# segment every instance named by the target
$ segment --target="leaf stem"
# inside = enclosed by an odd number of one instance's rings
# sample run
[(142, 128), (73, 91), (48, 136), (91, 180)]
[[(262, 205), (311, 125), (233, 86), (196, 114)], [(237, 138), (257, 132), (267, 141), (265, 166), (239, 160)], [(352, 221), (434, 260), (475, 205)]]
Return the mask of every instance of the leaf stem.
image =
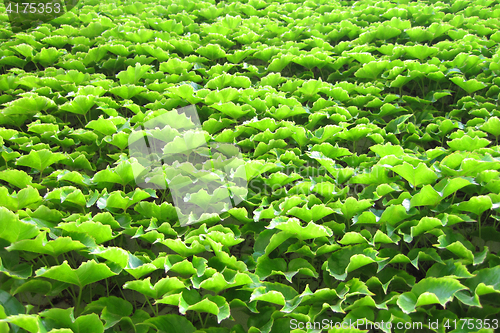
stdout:
[(84, 127), (85, 129), (85, 126), (80, 118), (81, 117), (76, 116), (76, 118), (77, 118), (79, 122), (83, 129)]
[(200, 312), (197, 312), (201, 325), (202, 323), (202, 328), (205, 328), (205, 325), (202, 319)]
[(44, 264), (48, 267), (52, 266), (51, 265), (50, 266), (47, 260), (46, 259), (44, 254), (42, 257), (41, 255), (41, 259)]
[(141, 311), (147, 303), (145, 302), (144, 302), (140, 309)]
[(422, 94), (422, 98), (425, 98), (425, 91), (423, 79), (421, 76), (420, 80), (419, 85), (421, 89)]
[(478, 215), (478, 222), (479, 234), (479, 238), (482, 239), (481, 234), (481, 215)]
[(149, 300), (149, 297), (146, 296), (146, 298), (145, 296), (146, 300), (150, 307), (152, 311), (155, 316), (159, 316), (158, 315), (157, 311), (155, 311), (155, 308), (154, 308)]
[(48, 301), (52, 308), (54, 308), (54, 304), (52, 303), (50, 298), (47, 297), (47, 301)]
[(76, 318), (79, 314), (79, 309), (81, 301), (81, 300), (83, 293), (83, 288), (85, 287), (79, 287), (79, 292), (77, 298), (77, 300), (75, 306), (75, 316)]
[(72, 284), (69, 289), (68, 287), (67, 290), (71, 297), (75, 300), (76, 298), (74, 290), (74, 286)]
[(42, 179), (42, 177), (44, 169), (41, 169), (39, 175), (39, 177), (38, 182), (41, 183)]

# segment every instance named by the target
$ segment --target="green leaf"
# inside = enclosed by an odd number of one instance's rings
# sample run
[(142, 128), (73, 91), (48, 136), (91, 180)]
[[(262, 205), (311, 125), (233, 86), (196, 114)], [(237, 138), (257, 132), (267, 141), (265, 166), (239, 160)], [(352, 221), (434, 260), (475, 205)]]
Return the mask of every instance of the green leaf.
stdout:
[(357, 141), (367, 136), (367, 134), (373, 132), (373, 128), (372, 127), (361, 124), (348, 130), (344, 130), (343, 132), (339, 134), (339, 137), (349, 141)]
[(306, 96), (312, 96), (316, 94), (321, 91), (324, 86), (324, 84), (321, 79), (317, 80), (311, 80), (305, 81), (302, 85), (298, 90), (298, 91), (302, 93)]
[(246, 105), (242, 106), (234, 104), (233, 102), (230, 102), (226, 103), (220, 103), (210, 106), (218, 110), (224, 114), (231, 117), (231, 118), (236, 119), (240, 118), (248, 113), (252, 111), (253, 107)]
[(392, 27), (388, 25), (386, 26), (381, 25), (377, 28), (376, 37), (376, 38), (382, 40), (386, 40), (391, 39), (400, 35), (402, 31), (396, 27)]
[[(3, 290), (0, 290), (0, 304), (1, 308), (0, 309), (3, 310), (6, 316), (12, 316), (20, 314), (24, 312), (25, 312), (25, 308), (23, 306), (18, 300), (7, 292)], [(3, 319), (3, 314), (0, 318)]]
[(461, 210), (471, 212), (479, 216), (485, 211), (491, 209), (492, 209), (493, 205), (491, 198), (488, 196), (474, 196), (467, 201), (456, 204), (457, 208)]
[(99, 244), (106, 242), (114, 238), (111, 227), (108, 225), (103, 225), (101, 222), (87, 221), (82, 223), (74, 222), (61, 223), (56, 227), (70, 233), (86, 233), (90, 236)]
[(176, 58), (171, 58), (166, 62), (162, 62), (159, 67), (160, 71), (165, 72), (167, 72), (171, 74), (181, 74), (185, 71), (190, 71), (193, 66), (193, 64), (187, 61), (184, 61), (180, 59)]
[(488, 86), (486, 84), (475, 79), (466, 80), (462, 77), (452, 77), (454, 78), (450, 78), (450, 80), (461, 88), (465, 90), (468, 94), (471, 94)]
[[(22, 281), (24, 282), (19, 286), (13, 287), (11, 290), (12, 295), (15, 295), (22, 292), (31, 292), (38, 293), (44, 295), (46, 295), (50, 293), (52, 288), (52, 284), (51, 283), (47, 281), (43, 281), (35, 279), (31, 279), (26, 282)], [(28, 278), (31, 274), (30, 272), (29, 276), (28, 276), (24, 278)]]
[(471, 184), (473, 183), (470, 179), (466, 178), (458, 177), (460, 178), (447, 178), (442, 180), (437, 184), (433, 188), (444, 198), (454, 193), (462, 188)]
[(134, 204), (139, 202), (144, 199), (151, 197), (151, 193), (137, 188), (134, 191), (129, 193), (124, 196), (122, 192), (118, 191), (115, 191), (110, 194), (102, 195), (97, 201), (97, 206), (101, 209), (108, 208), (112, 208), (126, 210)]
[(110, 135), (116, 133), (117, 129), (117, 128), (114, 122), (109, 118), (105, 119), (102, 114), (97, 120), (90, 121), (86, 126), (86, 128), (89, 128), (99, 132), (105, 135)]
[[(192, 104), (194, 104), (198, 103), (204, 99), (197, 97), (196, 98), (195, 88), (190, 84), (181, 84), (180, 86), (172, 87), (168, 88), (168, 91), (172, 93), (172, 94), (185, 100)], [(211, 120), (215, 120), (213, 119), (208, 119)]]
[(367, 243), (367, 242), (366, 238), (361, 235), (360, 233), (356, 232), (347, 232), (338, 242), (343, 245), (347, 245), (358, 244)]
[(120, 85), (129, 84), (138, 84), (139, 82), (144, 76), (151, 68), (153, 66), (141, 65), (137, 62), (135, 66), (136, 67), (128, 66), (126, 71), (122, 71), (117, 74), (116, 76), (120, 81)]
[(251, 87), (251, 81), (248, 77), (244, 76), (238, 76), (230, 74), (224, 73), (219, 75), (212, 79), (207, 82), (206, 87), (210, 89), (221, 89), (226, 87), (247, 88)]
[[(434, 264), (427, 272), (427, 277), (440, 277), (461, 278), (471, 278), (475, 276), (468, 271), (466, 266), (460, 262), (456, 262), (452, 259), (451, 259), (444, 262), (443, 264), (439, 263)], [(467, 285), (466, 281), (464, 285)]]
[(410, 163), (405, 162), (401, 165), (397, 165), (391, 169), (408, 181), (413, 188), (423, 184), (431, 184), (435, 182), (438, 177), (437, 177), (436, 173), (426, 166), (425, 163), (419, 163), (415, 169)]
[(109, 247), (105, 248), (101, 246), (99, 246), (90, 253), (108, 260), (116, 264), (121, 268), (125, 268), (127, 266), (129, 259), (129, 252), (121, 248), (117, 247)]
[(75, 205), (82, 207), (86, 207), (87, 201), (81, 190), (76, 188), (72, 186), (65, 186), (57, 188), (50, 192), (46, 194), (45, 199), (48, 200), (52, 200), (56, 202), (70, 204), (70, 206)]
[(474, 263), (474, 255), (472, 251), (471, 252), (472, 247), (469, 242), (463, 239), (463, 236), (457, 238), (455, 234), (450, 234), (446, 235), (442, 235), (438, 237), (439, 244), (435, 247), (441, 248), (445, 248), (460, 258), (464, 263), (469, 264)]
[(246, 58), (256, 52), (254, 51), (256, 50), (247, 49), (245, 50), (236, 50), (231, 54), (227, 55), (226, 57), (228, 61), (235, 64), (240, 63)]
[(127, 282), (123, 287), (125, 289), (129, 289), (137, 291), (149, 297), (156, 299), (160, 299), (164, 295), (171, 292), (186, 288), (185, 287), (184, 283), (176, 277), (171, 277), (163, 278), (157, 281), (153, 287), (150, 281), (151, 277), (147, 277), (147, 278), (143, 280), (131, 281)]
[(343, 281), (346, 279), (348, 273), (366, 265), (382, 260), (376, 257), (377, 253), (378, 252), (364, 244), (359, 245), (351, 246), (352, 245), (346, 246), (337, 251), (332, 254), (324, 265), (331, 276), (338, 280)]
[(217, 272), (209, 278), (202, 281), (199, 286), (200, 288), (212, 291), (217, 294), (224, 290), (228, 288), (245, 285), (253, 282), (252, 278), (248, 275), (244, 273), (236, 272), (229, 269), (225, 269), (224, 274)]
[(16, 215), (9, 210), (3, 207), (0, 207), (0, 238), (8, 241), (11, 243), (21, 240), (31, 238), (39, 234), (39, 230), (37, 229), (35, 225), (21, 221), (20, 221)]
[(464, 281), (464, 285), (466, 286), (478, 296), (494, 292), (500, 292), (500, 266), (496, 266), (494, 267), (481, 269), (474, 272), (475, 276), (471, 278)]
[(33, 178), (30, 176), (25, 172), (21, 170), (14, 170), (10, 169), (8, 170), (4, 170), (0, 172), (0, 179), (20, 188), (26, 188), (28, 185), (33, 186), (37, 186), (32, 183)]
[(33, 47), (27, 44), (24, 43), (10, 47), (14, 50), (26, 58), (31, 60), (33, 57)]
[(306, 207), (294, 207), (287, 212), (287, 214), (297, 217), (306, 222), (310, 222), (311, 221), (315, 222), (327, 216), (334, 212), (331, 208), (327, 207), (323, 204), (319, 205), (314, 205), (310, 210)]
[(332, 236), (333, 232), (328, 227), (320, 225), (310, 222), (304, 227), (301, 226), (299, 220), (295, 218), (276, 218), (271, 221), (271, 224), (265, 228), (272, 229), (278, 229), (283, 231), (288, 234), (301, 240), (309, 239), (327, 236), (328, 237)]
[(43, 124), (38, 121), (35, 122), (28, 125), (28, 131), (36, 133), (40, 135), (46, 132), (56, 132), (59, 130), (59, 126), (56, 124)]
[(347, 198), (341, 209), (343, 214), (345, 218), (350, 220), (353, 216), (370, 207), (373, 205), (370, 200), (361, 200), (359, 201), (352, 197), (348, 197), (350, 198)]
[(109, 167), (96, 173), (92, 181), (96, 183), (108, 182), (120, 184), (124, 186), (130, 183), (134, 182), (134, 171), (138, 172), (141, 168), (135, 161), (127, 160), (122, 160), (116, 168), (110, 169)]
[(179, 310), (181, 314), (185, 314), (189, 310), (201, 312), (206, 312), (218, 316), (218, 323), (229, 316), (229, 306), (224, 297), (220, 296), (214, 296), (208, 295), (202, 299), (198, 292), (194, 290), (186, 290), (182, 292), (179, 302)]
[(107, 278), (118, 274), (111, 271), (109, 267), (102, 263), (98, 263), (94, 260), (83, 262), (78, 269), (72, 269), (65, 260), (62, 265), (53, 266), (49, 268), (41, 268), (35, 272), (37, 276), (44, 277), (59, 281), (76, 285), (82, 288), (87, 285)]
[(69, 237), (58, 237), (54, 240), (47, 241), (47, 232), (42, 232), (33, 240), (21, 240), (13, 244), (6, 248), (7, 250), (12, 251), (12, 250), (25, 251), (37, 253), (50, 255), (56, 257), (63, 253), (75, 250), (79, 250), (85, 248), (85, 245), (77, 241), (73, 240)]
[(416, 194), (412, 197), (410, 201), (411, 207), (422, 206), (434, 206), (438, 204), (442, 199), (442, 195), (429, 185), (425, 185), (420, 191), (420, 192)]
[(141, 93), (142, 92), (148, 90), (144, 87), (130, 84), (126, 84), (124, 85), (120, 85), (120, 86), (112, 88), (108, 91), (115, 95), (123, 99), (130, 99), (135, 96)]
[(485, 131), (497, 137), (500, 136), (500, 119), (496, 116), (492, 116), (494, 117), (488, 117), (488, 119), (480, 128)]
[(21, 98), (5, 104), (6, 107), (2, 110), (2, 114), (9, 116), (32, 115), (56, 106), (56, 104), (50, 99), (44, 96), (39, 96), (35, 94), (31, 94), (30, 96), (26, 96)]
[(415, 214), (416, 213), (412, 213), (412, 210), (408, 211), (407, 208), (402, 205), (391, 205), (383, 211), (382, 215), (380, 216), (379, 223), (387, 223), (392, 226), (394, 226), (400, 222)]
[(311, 70), (315, 67), (323, 67), (318, 65), (320, 65), (325, 63), (325, 61), (320, 59), (319, 59), (313, 55), (308, 54), (310, 55), (301, 55), (297, 57), (294, 58), (293, 61), (294, 62), (302, 66), (303, 66), (309, 70)]
[(296, 56), (292, 54), (278, 54), (271, 62), (267, 67), (267, 71), (272, 72), (281, 72)]
[(442, 227), (442, 224), (440, 220), (436, 218), (428, 217), (423, 217), (418, 223), (415, 227), (411, 227), (411, 236), (414, 237), (431, 230), (437, 227)]
[[(4, 273), (5, 275), (10, 277), (14, 279), (20, 279), (25, 280), (32, 276), (32, 265), (25, 263), (19, 263), (19, 260), (16, 255), (11, 255), (12, 259), (5, 258), (2, 262), (2, 258), (0, 256), (0, 272)], [(4, 252), (6, 251), (1, 251)]]
[[(455, 279), (444, 277), (440, 278), (428, 277), (419, 282), (412, 288), (412, 292), (418, 297), (416, 306), (439, 303), (443, 306), (454, 298), (453, 297), (457, 291), (463, 290), (468, 288)], [(433, 297), (427, 294), (433, 294)]]
[(431, 47), (427, 45), (417, 44), (418, 45), (411, 46), (407, 46), (404, 48), (405, 52), (413, 58), (414, 58), (418, 59), (422, 61), (426, 58), (431, 57), (440, 51), (437, 47)]
[(19, 314), (17, 315), (10, 316), (6, 319), (3, 319), (6, 321), (16, 325), (31, 333), (46, 333), (47, 331), (38, 315)]
[(327, 157), (333, 159), (335, 159), (339, 157), (351, 155), (352, 153), (346, 148), (342, 148), (338, 146), (338, 143), (334, 146), (327, 142), (323, 143), (312, 147), (312, 151), (318, 151), (322, 153)]
[(130, 254), (129, 255), (129, 260), (127, 266), (126, 268), (125, 266), (125, 271), (126, 271), (130, 274), (136, 279), (138, 279), (145, 275), (150, 273), (156, 270), (157, 268), (156, 266), (151, 263), (147, 262), (147, 263), (143, 262), (141, 259)]
[(40, 64), (45, 67), (49, 67), (49, 66), (54, 64), (63, 54), (61, 51), (53, 47), (47, 49), (47, 48), (43, 47), (40, 52), (36, 54), (33, 60), (35, 62)]
[(271, 303), (285, 306), (286, 302), (291, 300), (298, 295), (297, 291), (291, 287), (283, 284), (278, 283), (274, 283), (264, 282), (263, 285), (258, 287), (254, 289), (250, 297), (250, 302), (257, 300), (269, 302)]
[(104, 320), (106, 323), (104, 329), (112, 327), (121, 322), (128, 322), (129, 324), (133, 324), (130, 318), (127, 318), (133, 313), (133, 306), (127, 301), (123, 299), (113, 296), (108, 297), (101, 297), (99, 300), (92, 302), (85, 307), (84, 313), (102, 311), (101, 316), (101, 320)]
[(388, 61), (387, 60), (383, 61), (379, 61), (377, 60), (365, 64), (358, 70), (353, 74), (358, 78), (376, 80), (379, 75), (386, 69), (388, 65)]
[(206, 251), (205, 246), (200, 244), (196, 239), (187, 247), (186, 243), (179, 239), (165, 239), (159, 243), (163, 244), (172, 250), (178, 253), (184, 257), (186, 257)]
[(146, 325), (154, 328), (163, 333), (193, 333), (197, 330), (193, 325), (186, 317), (173, 314), (168, 315), (163, 315), (159, 316), (146, 320), (138, 325)]
[(208, 44), (205, 46), (201, 47), (196, 50), (196, 54), (197, 53), (213, 61), (222, 58), (226, 56), (226, 52), (217, 44)]
[(384, 157), (389, 155), (393, 155), (397, 157), (401, 157), (404, 155), (404, 151), (402, 147), (398, 145), (391, 145), (393, 144), (389, 142), (384, 145), (378, 145), (372, 146), (369, 148), (381, 157)]
[(456, 138), (452, 140), (447, 142), (450, 148), (454, 150), (469, 151), (474, 151), (478, 149), (486, 147), (491, 142), (484, 138), (477, 137), (477, 136), (473, 138), (468, 135), (465, 135), (460, 138)]
[(72, 331), (75, 333), (104, 333), (104, 326), (100, 319), (98, 315), (94, 313), (95, 314), (84, 315), (78, 316), (74, 322), (71, 326)]
[(365, 64), (376, 60), (376, 58), (369, 53), (367, 52), (361, 52), (357, 53), (349, 53), (348, 55), (353, 58), (360, 63)]
[(86, 115), (95, 104), (97, 100), (97, 96), (91, 95), (77, 95), (71, 102), (67, 102), (59, 107), (62, 110), (81, 115)]
[(417, 297), (414, 293), (410, 292), (405, 292), (400, 295), (399, 296), (397, 300), (397, 304), (401, 309), (403, 312), (407, 314), (415, 311), (415, 307), (417, 302)]
[(294, 106), (292, 110), (288, 105), (283, 105), (277, 109), (273, 107), (269, 110), (269, 112), (274, 119), (281, 120), (295, 116), (302, 114), (308, 114), (307, 110), (300, 106)]

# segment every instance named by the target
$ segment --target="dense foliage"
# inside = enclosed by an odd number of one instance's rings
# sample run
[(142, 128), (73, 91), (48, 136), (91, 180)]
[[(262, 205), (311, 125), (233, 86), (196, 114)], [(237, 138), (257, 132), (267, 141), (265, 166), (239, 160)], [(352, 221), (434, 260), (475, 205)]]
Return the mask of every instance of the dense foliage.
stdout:
[[(312, 329), (295, 329), (291, 323), (355, 321), (405, 323), (422, 322), (426, 332), (492, 332), (500, 311), (499, 207), (500, 203), (500, 113), (498, 103), (500, 80), (500, 5), (497, 0), (456, 1), (275, 1), (255, 0), (223, 1), (165, 0), (156, 1), (82, 0), (72, 11), (38, 27), (12, 35), (6, 13), (1, 17), (0, 47), (0, 332), (97, 333), (101, 332), (236, 333), (320, 332)], [(195, 104), (207, 136), (213, 141), (236, 144), (242, 151), (249, 183), (247, 200), (228, 211), (185, 227), (180, 225), (168, 190), (140, 189), (132, 175), (139, 162), (128, 154), (129, 134), (151, 118), (191, 104)], [(205, 191), (192, 200), (201, 206), (211, 205)], [(357, 329), (329, 329), (333, 332), (361, 332), (364, 326)], [(472, 328), (459, 320), (474, 319)], [(411, 332), (394, 328), (377, 331)], [(439, 327), (428, 327), (437, 319)]]

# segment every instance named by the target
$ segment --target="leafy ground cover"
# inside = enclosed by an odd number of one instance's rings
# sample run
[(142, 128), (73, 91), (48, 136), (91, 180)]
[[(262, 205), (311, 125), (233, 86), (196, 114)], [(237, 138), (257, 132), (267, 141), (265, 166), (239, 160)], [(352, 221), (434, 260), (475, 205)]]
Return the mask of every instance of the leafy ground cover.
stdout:
[[(500, 314), (499, 206), (500, 202), (500, 113), (497, 108), (500, 89), (500, 6), (497, 0), (463, 1), (245, 1), (84, 1), (67, 14), (26, 32), (10, 33), (6, 14), (2, 14), (0, 34), (0, 144), (0, 332), (157, 332), (264, 333), (320, 331), (295, 328), (290, 323), (364, 321), (368, 322), (423, 323), (422, 332), (495, 332)], [(154, 117), (187, 105), (195, 105), (207, 136), (213, 141), (238, 145), (246, 161), (246, 175), (251, 178), (247, 200), (215, 218), (181, 227), (168, 191), (138, 188), (132, 175), (139, 162), (127, 153), (130, 133)], [(207, 206), (211, 198), (200, 193), (192, 203)], [(408, 329), (383, 328), (379, 332), (412, 332)], [(349, 332), (368, 331), (359, 329), (329, 329)]]

